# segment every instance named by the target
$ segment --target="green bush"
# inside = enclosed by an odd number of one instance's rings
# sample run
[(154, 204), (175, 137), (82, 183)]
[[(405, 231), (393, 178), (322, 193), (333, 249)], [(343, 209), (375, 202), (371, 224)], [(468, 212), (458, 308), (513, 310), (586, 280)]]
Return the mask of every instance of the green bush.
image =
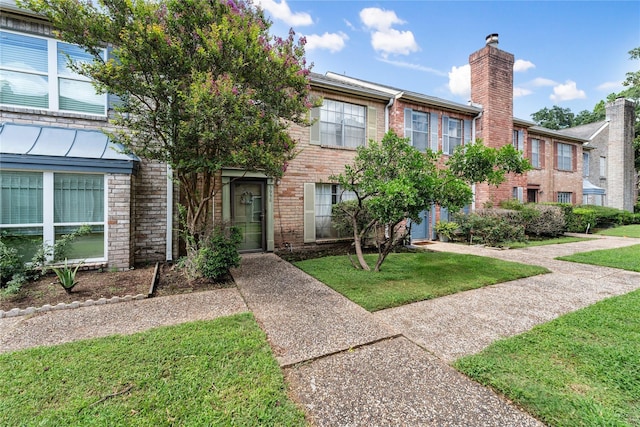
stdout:
[(469, 214), (459, 214), (455, 216), (455, 220), (459, 224), (462, 234), (470, 244), (477, 243), (481, 243), (491, 246), (499, 247), (509, 242), (521, 242), (526, 240), (525, 229), (518, 211), (498, 209), (487, 209)]
[(564, 213), (561, 207), (535, 204), (526, 204), (522, 211), (525, 228), (525, 232), (528, 236), (545, 237), (557, 237), (564, 233), (566, 225)]
[(4, 287), (16, 274), (22, 274), (24, 269), (24, 265), (19, 256), (17, 249), (6, 246), (0, 239), (0, 287)]
[(242, 238), (241, 230), (236, 226), (227, 227), (217, 226), (211, 235), (198, 250), (194, 263), (199, 274), (203, 277), (216, 280), (221, 278), (228, 274), (230, 269), (240, 265), (240, 256), (238, 250), (238, 246)]
[(588, 230), (595, 228), (597, 224), (597, 218), (596, 214), (594, 210), (589, 208), (585, 208), (575, 207), (572, 211), (570, 215), (566, 218), (567, 226), (567, 231), (571, 232), (584, 233), (588, 232)]

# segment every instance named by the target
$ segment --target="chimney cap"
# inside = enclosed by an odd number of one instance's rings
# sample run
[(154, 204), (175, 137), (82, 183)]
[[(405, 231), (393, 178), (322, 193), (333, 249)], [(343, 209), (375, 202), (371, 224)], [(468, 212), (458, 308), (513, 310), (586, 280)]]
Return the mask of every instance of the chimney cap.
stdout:
[(498, 40), (499, 36), (498, 33), (492, 33), (494, 34), (489, 34), (486, 38), (486, 45), (493, 46), (497, 46), (499, 42)]

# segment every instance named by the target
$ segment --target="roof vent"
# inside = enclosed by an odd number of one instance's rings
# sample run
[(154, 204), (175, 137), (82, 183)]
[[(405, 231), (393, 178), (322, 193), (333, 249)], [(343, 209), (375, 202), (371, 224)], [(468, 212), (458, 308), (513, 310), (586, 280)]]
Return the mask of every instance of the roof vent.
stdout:
[(498, 43), (498, 34), (496, 33), (492, 34), (491, 34), (486, 37), (486, 45), (490, 46), (497, 47)]

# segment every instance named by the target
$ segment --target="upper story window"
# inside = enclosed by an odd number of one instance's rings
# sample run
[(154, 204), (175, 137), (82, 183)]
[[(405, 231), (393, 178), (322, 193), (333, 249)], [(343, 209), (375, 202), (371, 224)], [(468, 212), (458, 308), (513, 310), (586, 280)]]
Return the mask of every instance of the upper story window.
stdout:
[(590, 162), (590, 157), (589, 153), (585, 152), (583, 154), (583, 177), (588, 177), (590, 174), (589, 164)]
[(429, 146), (429, 115), (424, 112), (417, 111), (410, 109), (405, 109), (405, 137), (410, 139), (412, 146), (422, 152), (425, 152)]
[(354, 148), (365, 145), (366, 141), (366, 109), (364, 106), (331, 100), (324, 100), (322, 107), (320, 109), (320, 144), (325, 145)]
[(570, 144), (558, 143), (557, 146), (557, 168), (560, 170), (564, 170), (569, 171), (573, 170), (573, 151), (574, 147)]
[(599, 167), (600, 177), (602, 178), (606, 177), (606, 157), (600, 157), (599, 162)]
[(541, 153), (541, 141), (538, 139), (532, 138), (530, 144), (530, 148), (531, 152), (530, 157), (530, 161), (531, 165), (535, 168), (542, 168)]
[(67, 55), (75, 62), (84, 62), (91, 61), (92, 57), (79, 47), (48, 38), (24, 35), (6, 31), (0, 31), (0, 89), (0, 104), (45, 109), (55, 111), (65, 111), (99, 115), (106, 115), (107, 94), (97, 94), (89, 79), (74, 72), (67, 67)]
[(524, 132), (521, 130), (513, 130), (512, 139), (512, 144), (516, 150), (523, 151), (524, 149)]

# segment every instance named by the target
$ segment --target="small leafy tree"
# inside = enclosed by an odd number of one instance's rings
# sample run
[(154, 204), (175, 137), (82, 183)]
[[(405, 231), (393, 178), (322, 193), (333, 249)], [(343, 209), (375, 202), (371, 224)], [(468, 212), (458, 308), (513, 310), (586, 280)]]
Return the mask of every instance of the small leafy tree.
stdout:
[[(307, 112), (314, 105), (310, 96), (309, 71), (304, 56), (304, 37), (296, 42), (292, 30), (286, 40), (269, 34), (270, 23), (259, 9), (246, 0), (101, 0), (97, 2), (74, 0), (24, 0), (21, 4), (47, 16), (60, 39), (81, 46), (92, 55), (94, 62), (69, 64), (73, 70), (91, 79), (98, 91), (119, 96), (124, 102), (116, 108), (114, 123), (120, 130), (110, 135), (138, 156), (169, 164), (184, 196), (187, 230), (194, 238), (190, 253), (195, 256), (201, 238), (205, 240), (212, 229), (210, 209), (216, 193), (215, 176), (224, 167), (263, 171), (267, 176), (280, 177), (295, 154), (296, 143), (287, 131), (290, 124), (308, 125)], [(104, 56), (104, 47), (109, 47), (109, 55)]]
[(471, 201), (472, 195), (470, 184), (487, 181), (496, 185), (503, 182), (507, 172), (522, 173), (530, 168), (529, 163), (510, 145), (498, 150), (484, 146), (480, 140), (462, 147), (458, 147), (447, 163), (447, 168), (438, 168), (437, 163), (439, 155), (430, 151), (422, 153), (409, 145), (408, 139), (399, 137), (392, 130), (386, 134), (381, 142), (370, 141), (366, 147), (359, 147), (353, 164), (345, 166), (344, 172), (332, 177), (342, 188), (355, 193), (355, 200), (337, 205), (344, 217), (350, 221), (359, 268), (367, 270), (371, 269), (364, 258), (361, 243), (368, 234), (373, 233), (378, 249), (378, 258), (373, 270), (378, 271), (389, 253), (406, 239), (410, 231), (405, 227), (407, 219), (418, 224), (421, 220), (419, 213), (435, 203), (453, 210), (459, 209)]

